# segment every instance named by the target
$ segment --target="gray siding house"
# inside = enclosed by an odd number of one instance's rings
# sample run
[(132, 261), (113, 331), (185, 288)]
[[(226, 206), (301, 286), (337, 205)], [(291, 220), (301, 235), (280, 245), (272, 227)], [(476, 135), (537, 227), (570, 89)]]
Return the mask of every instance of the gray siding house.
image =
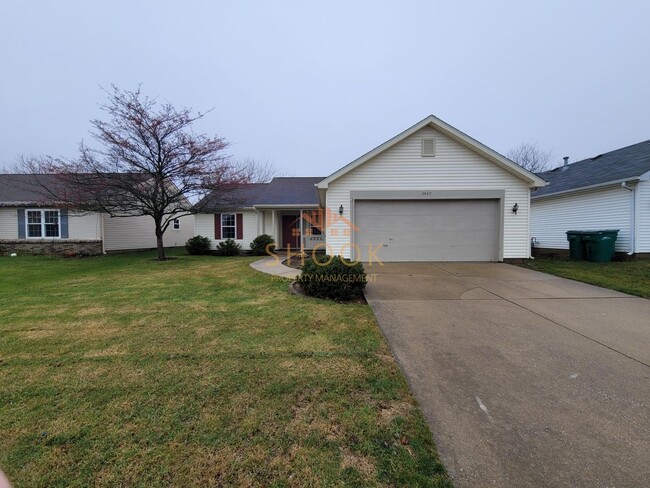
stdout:
[(650, 256), (650, 140), (586, 159), (563, 166), (540, 174), (550, 185), (533, 191), (531, 199), (531, 236), (536, 242), (535, 246), (543, 252), (567, 252), (566, 230), (620, 229), (616, 245), (616, 251), (627, 255)]

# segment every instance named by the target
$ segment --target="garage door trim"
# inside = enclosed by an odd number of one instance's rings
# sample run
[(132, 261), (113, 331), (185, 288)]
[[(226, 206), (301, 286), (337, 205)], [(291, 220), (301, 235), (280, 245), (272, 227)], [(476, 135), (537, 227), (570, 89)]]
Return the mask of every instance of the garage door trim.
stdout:
[[(498, 227), (498, 237), (497, 248), (499, 261), (503, 261), (504, 229), (504, 212), (505, 190), (431, 190), (426, 188), (418, 190), (384, 190), (354, 191), (350, 192), (350, 210), (351, 222), (354, 224), (355, 220), (355, 201), (358, 200), (498, 200), (499, 204)], [(355, 250), (356, 244), (355, 225), (351, 225), (351, 248), (350, 252), (353, 260), (357, 258)]]

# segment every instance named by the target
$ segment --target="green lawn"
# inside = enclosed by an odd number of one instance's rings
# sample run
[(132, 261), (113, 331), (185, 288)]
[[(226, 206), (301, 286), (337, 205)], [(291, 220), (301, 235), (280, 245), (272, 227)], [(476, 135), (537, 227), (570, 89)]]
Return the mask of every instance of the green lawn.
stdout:
[(190, 257), (178, 254), (178, 259), (162, 262), (152, 261), (152, 253), (79, 259), (34, 257), (0, 258), (0, 465), (16, 486), (336, 486), (451, 486), (438, 459), (430, 433), (366, 305), (343, 305), (290, 295), (286, 284), (250, 269), (251, 258)]
[(537, 259), (528, 261), (526, 266), (532, 269), (600, 286), (643, 297), (650, 298), (650, 260), (642, 260), (623, 262), (599, 263), (593, 263), (585, 261), (573, 261)]

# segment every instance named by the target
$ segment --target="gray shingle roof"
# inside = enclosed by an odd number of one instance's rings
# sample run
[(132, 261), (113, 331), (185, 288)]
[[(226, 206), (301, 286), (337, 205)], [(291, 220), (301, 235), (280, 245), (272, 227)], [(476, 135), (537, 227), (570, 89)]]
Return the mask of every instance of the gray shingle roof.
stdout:
[(604, 183), (636, 178), (650, 171), (650, 140), (642, 142), (570, 164), (566, 167), (561, 167), (539, 174), (543, 178), (549, 182), (548, 186), (540, 188), (532, 193), (532, 199), (561, 192), (571, 191)]
[(241, 188), (233, 189), (226, 192), (212, 192), (195, 205), (202, 211), (217, 210), (231, 208), (237, 208), (250, 207), (254, 206), (268, 185), (268, 183), (254, 183)]
[(202, 210), (212, 210), (233, 207), (271, 206), (292, 205), (300, 205), (311, 206), (319, 204), (318, 192), (315, 186), (324, 177), (277, 177), (268, 183), (259, 183), (247, 185), (246, 187), (230, 191), (220, 195), (216, 192), (209, 195), (196, 205)]
[(268, 185), (256, 205), (319, 205), (319, 200), (318, 193), (315, 185), (324, 178), (322, 177), (275, 177)]
[(10, 174), (0, 174), (0, 206), (11, 206), (29, 204), (35, 205), (42, 204), (46, 204), (52, 201), (52, 197), (45, 188), (50, 188), (55, 189), (61, 187), (62, 183), (55, 175)]

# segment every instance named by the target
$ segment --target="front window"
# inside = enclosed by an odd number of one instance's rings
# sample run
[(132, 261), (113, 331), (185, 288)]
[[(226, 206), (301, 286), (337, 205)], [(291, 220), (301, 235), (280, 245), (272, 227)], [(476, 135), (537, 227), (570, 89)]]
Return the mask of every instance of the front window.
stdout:
[(176, 218), (173, 222), (173, 229), (176, 230), (180, 230), (180, 219)]
[(304, 219), (309, 223), (309, 227), (307, 231), (307, 235), (318, 236), (323, 235), (323, 214), (322, 209), (318, 209), (309, 212), (305, 212)]
[(27, 210), (26, 214), (27, 234), (27, 238), (60, 238), (60, 215), (59, 210)]
[(222, 214), (222, 239), (235, 239), (236, 234), (235, 225), (236, 220), (235, 218), (235, 214)]

